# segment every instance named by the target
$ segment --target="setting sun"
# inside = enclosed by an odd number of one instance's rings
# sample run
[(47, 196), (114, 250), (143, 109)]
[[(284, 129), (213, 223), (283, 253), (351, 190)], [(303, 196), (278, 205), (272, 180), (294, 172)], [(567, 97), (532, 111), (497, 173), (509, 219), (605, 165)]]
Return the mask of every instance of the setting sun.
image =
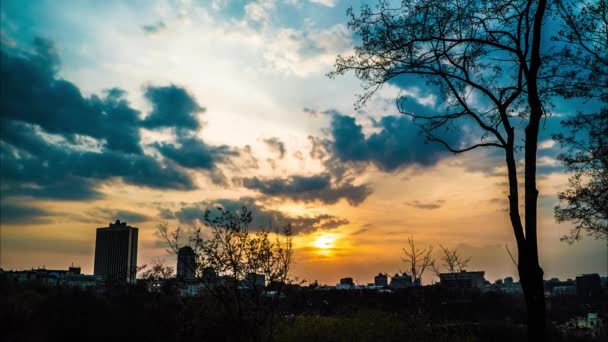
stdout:
[(314, 242), (314, 246), (319, 250), (317, 252), (320, 254), (325, 254), (325, 255), (329, 254), (332, 249), (335, 248), (337, 238), (337, 234), (321, 233)]
[(328, 250), (334, 248), (336, 240), (336, 235), (334, 234), (330, 234), (324, 233), (318, 237), (315, 241), (314, 244), (318, 249), (323, 250)]

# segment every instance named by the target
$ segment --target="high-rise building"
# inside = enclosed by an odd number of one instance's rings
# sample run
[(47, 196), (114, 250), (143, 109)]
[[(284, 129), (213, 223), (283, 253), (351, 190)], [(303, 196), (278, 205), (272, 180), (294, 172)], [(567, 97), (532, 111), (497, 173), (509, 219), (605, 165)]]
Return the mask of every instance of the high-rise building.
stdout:
[(177, 278), (181, 280), (194, 280), (196, 276), (196, 255), (193, 249), (188, 246), (184, 246), (178, 250), (177, 271)]
[(138, 228), (129, 226), (125, 223), (117, 219), (115, 223), (110, 223), (109, 227), (97, 228), (96, 237), (94, 269), (94, 274), (100, 277), (109, 284), (134, 284), (136, 279), (137, 262)]

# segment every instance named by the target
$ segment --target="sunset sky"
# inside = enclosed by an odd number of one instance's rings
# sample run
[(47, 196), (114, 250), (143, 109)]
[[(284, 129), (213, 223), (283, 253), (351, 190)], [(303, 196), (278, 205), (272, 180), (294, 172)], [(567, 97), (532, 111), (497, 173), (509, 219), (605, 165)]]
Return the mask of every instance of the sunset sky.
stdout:
[[(71, 264), (80, 265), (85, 273), (93, 273), (95, 229), (119, 218), (139, 228), (138, 264), (149, 264), (155, 256), (166, 257), (171, 267), (175, 262), (156, 233), (156, 224), (194, 226), (207, 207), (219, 205), (232, 209), (247, 204), (256, 216), (252, 227), (292, 223), (296, 230), (294, 276), (331, 284), (348, 275), (360, 283), (369, 283), (378, 272), (393, 274), (404, 269), (401, 249), (411, 234), (421, 247), (444, 245), (472, 257), (468, 270), (485, 270), (488, 281), (517, 273), (505, 247), (515, 252), (515, 243), (506, 208), (506, 175), (501, 151), (477, 150), (456, 156), (437, 144), (425, 143), (410, 119), (397, 113), (395, 97), (406, 94), (408, 111), (438, 111), (438, 97), (418, 79), (402, 79), (385, 85), (361, 110), (353, 107), (362, 86), (352, 74), (328, 79), (337, 54), (348, 55), (357, 41), (347, 27), (346, 8), (358, 8), (361, 1), (333, 0), (284, 0), (28, 1), (1, 1), (1, 88), (0, 109), (1, 240), (0, 267), (5, 269), (66, 268)], [(540, 256), (546, 277), (571, 278), (581, 273), (606, 273), (606, 243), (588, 238), (571, 246), (559, 240), (572, 226), (554, 222), (553, 209), (568, 177), (556, 158), (561, 148), (551, 140), (551, 133), (560, 129), (560, 121), (585, 104), (557, 99), (549, 117), (543, 121), (538, 160)], [(453, 131), (453, 142), (464, 142), (476, 133), (466, 126)]]

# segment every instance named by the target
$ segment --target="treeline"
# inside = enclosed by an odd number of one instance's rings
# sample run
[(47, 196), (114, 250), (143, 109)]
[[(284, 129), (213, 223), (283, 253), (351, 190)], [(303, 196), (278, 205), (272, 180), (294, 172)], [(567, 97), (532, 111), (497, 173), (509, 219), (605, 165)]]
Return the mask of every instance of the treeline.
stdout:
[[(371, 341), (379, 340), (394, 341), (497, 341), (526, 340), (525, 307), (523, 297), (495, 292), (464, 291), (458, 294), (438, 286), (411, 288), (389, 294), (370, 291), (325, 291), (299, 286), (286, 286), (284, 290), (286, 296), (280, 300), (274, 312), (276, 319), (259, 320), (259, 315), (270, 315), (271, 311), (257, 312), (258, 306), (245, 302), (242, 308), (242, 320), (238, 321), (231, 311), (213, 295), (203, 295), (199, 297), (183, 297), (170, 285), (153, 294), (143, 287), (109, 288), (102, 292), (94, 289), (85, 290), (3, 282), (0, 286), (0, 317), (4, 326), (1, 331), (2, 341), (69, 341), (73, 340), (102, 341), (120, 341), (128, 339), (139, 341)], [(573, 300), (565, 299), (552, 303), (551, 320), (564, 320), (584, 313), (584, 307)], [(571, 335), (567, 338), (552, 327), (552, 340), (576, 340)]]

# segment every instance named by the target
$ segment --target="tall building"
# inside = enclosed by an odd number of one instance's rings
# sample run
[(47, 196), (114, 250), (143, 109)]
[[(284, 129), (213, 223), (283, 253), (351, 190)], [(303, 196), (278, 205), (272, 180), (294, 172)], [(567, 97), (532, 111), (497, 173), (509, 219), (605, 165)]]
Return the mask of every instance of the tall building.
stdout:
[(96, 237), (94, 269), (94, 274), (100, 277), (109, 284), (134, 284), (136, 279), (137, 261), (138, 228), (129, 226), (125, 223), (117, 219), (115, 223), (110, 223), (109, 227), (97, 228)]
[(196, 276), (196, 255), (193, 249), (189, 246), (184, 246), (178, 250), (177, 271), (177, 278), (181, 280), (194, 280)]

